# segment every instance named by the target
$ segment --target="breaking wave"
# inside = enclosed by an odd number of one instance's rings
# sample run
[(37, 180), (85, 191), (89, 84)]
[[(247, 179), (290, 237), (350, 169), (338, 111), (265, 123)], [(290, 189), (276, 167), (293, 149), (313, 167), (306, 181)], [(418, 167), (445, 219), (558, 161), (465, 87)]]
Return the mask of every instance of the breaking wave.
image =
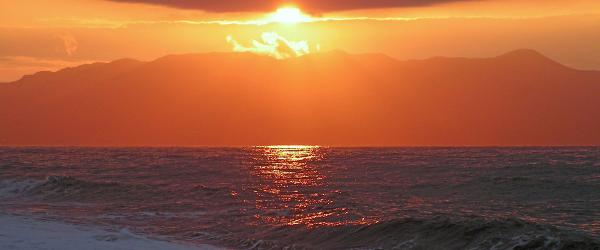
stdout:
[[(208, 241), (234, 248), (249, 249), (431, 249), (491, 249), (495, 250), (506, 249), (522, 250), (526, 249), (553, 250), (582, 249), (600, 249), (600, 243), (597, 238), (582, 232), (569, 229), (512, 219), (459, 218), (442, 215), (429, 218), (406, 218), (384, 221), (368, 225), (327, 226), (314, 228), (302, 226), (284, 226), (248, 228), (246, 232), (239, 234), (207, 235), (203, 232), (195, 233), (189, 232), (184, 235), (187, 240), (204, 242)], [(158, 192), (155, 187), (108, 182), (87, 181), (68, 176), (50, 176), (43, 180), (24, 180), (20, 181), (8, 180), (0, 181), (0, 198), (37, 198), (66, 201), (90, 201), (94, 199), (134, 199), (138, 195)], [(194, 187), (206, 194), (220, 190), (199, 185)]]
[(127, 199), (131, 199), (136, 197), (135, 193), (144, 192), (151, 192), (152, 188), (142, 185), (129, 185), (113, 182), (97, 182), (78, 179), (70, 176), (48, 176), (45, 181), (33, 180), (24, 180), (20, 181), (12, 180), (5, 180), (0, 182), (0, 198), (26, 197), (33, 198), (39, 198), (57, 200), (89, 201), (96, 200), (103, 200), (108, 198), (112, 200)]
[(479, 218), (453, 219), (444, 216), (432, 217), (434, 218), (422, 219), (407, 218), (381, 222), (364, 226), (347, 226), (304, 229), (300, 232), (289, 232), (290, 228), (282, 227), (268, 231), (263, 237), (256, 235), (261, 238), (274, 238), (278, 240), (240, 240), (235, 247), (247, 249), (416, 249), (470, 249), (474, 250), (479, 249), (521, 249), (557, 250), (576, 249), (600, 249), (600, 242), (596, 239), (583, 233), (570, 230), (565, 230), (551, 226), (540, 225), (514, 219), (502, 220), (488, 220)]

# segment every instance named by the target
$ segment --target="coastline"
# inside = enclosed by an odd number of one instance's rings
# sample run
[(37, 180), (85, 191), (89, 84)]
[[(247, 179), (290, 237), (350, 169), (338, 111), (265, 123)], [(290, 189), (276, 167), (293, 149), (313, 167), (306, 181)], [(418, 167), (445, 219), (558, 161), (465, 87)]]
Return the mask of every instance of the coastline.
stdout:
[(37, 218), (0, 213), (0, 249), (31, 250), (43, 249), (46, 250), (68, 250), (91, 249), (142, 250), (212, 250), (223, 249), (210, 245), (187, 245), (154, 239), (132, 233), (124, 229), (114, 232), (91, 226), (73, 225), (56, 221), (45, 221)]

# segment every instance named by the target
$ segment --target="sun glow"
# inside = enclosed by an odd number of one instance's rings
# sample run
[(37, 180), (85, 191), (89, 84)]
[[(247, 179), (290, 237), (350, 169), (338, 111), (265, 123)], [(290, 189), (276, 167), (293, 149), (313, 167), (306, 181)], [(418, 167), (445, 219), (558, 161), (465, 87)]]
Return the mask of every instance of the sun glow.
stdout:
[(293, 24), (306, 22), (310, 22), (312, 19), (311, 17), (303, 13), (300, 9), (293, 7), (284, 7), (277, 9), (276, 12), (270, 15), (269, 20), (272, 22), (274, 22), (286, 24)]
[(283, 59), (297, 57), (311, 53), (311, 51), (320, 51), (320, 46), (318, 45), (311, 50), (311, 47), (307, 41), (294, 41), (287, 39), (275, 32), (263, 32), (260, 39), (254, 40), (251, 41), (251, 45), (243, 45), (236, 40), (230, 35), (226, 37), (226, 41), (233, 46), (233, 51), (238, 52), (248, 52), (271, 56), (278, 59)]

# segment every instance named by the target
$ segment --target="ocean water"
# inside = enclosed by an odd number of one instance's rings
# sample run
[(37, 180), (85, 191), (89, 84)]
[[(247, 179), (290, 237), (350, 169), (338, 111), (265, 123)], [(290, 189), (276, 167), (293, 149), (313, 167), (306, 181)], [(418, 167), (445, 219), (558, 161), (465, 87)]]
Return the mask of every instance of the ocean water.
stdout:
[(341, 148), (295, 146), (223, 148), (0, 148), (0, 212), (60, 220), (78, 224), (90, 224), (113, 228), (125, 228), (134, 232), (194, 244), (210, 244), (235, 249), (600, 249), (600, 148)]

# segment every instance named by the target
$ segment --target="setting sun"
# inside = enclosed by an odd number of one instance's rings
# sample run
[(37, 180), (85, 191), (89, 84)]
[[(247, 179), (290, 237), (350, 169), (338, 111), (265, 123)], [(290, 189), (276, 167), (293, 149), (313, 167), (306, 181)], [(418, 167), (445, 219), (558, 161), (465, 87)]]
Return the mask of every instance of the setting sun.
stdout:
[(311, 21), (311, 18), (307, 15), (303, 13), (300, 9), (293, 7), (284, 7), (280, 8), (269, 17), (270, 21), (279, 23), (292, 24)]
[(600, 250), (600, 0), (52, 0), (0, 0), (0, 250), (61, 249), (193, 250), (204, 249), (430, 249), (456, 250), (565, 249)]

